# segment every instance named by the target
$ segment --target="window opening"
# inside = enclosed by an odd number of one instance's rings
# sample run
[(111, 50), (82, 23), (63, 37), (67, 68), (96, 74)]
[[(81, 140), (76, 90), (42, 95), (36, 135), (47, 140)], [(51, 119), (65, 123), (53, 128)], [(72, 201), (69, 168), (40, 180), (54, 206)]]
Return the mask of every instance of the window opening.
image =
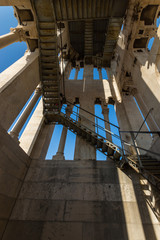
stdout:
[(93, 71), (93, 79), (95, 80), (99, 80), (99, 73), (97, 68), (94, 68)]
[(55, 125), (55, 126), (52, 136), (49, 146), (46, 156), (46, 158), (44, 159), (48, 160), (52, 160), (52, 157), (57, 154), (58, 149), (61, 136), (63, 127), (63, 125), (58, 125), (59, 124)]
[[(118, 123), (118, 122), (115, 109), (114, 106), (115, 105), (108, 104), (109, 114), (109, 122), (110, 122), (115, 125), (118, 126), (119, 126)], [(112, 136), (112, 142), (118, 146), (121, 147), (121, 143), (120, 139), (119, 139), (116, 137)], [(112, 133), (117, 134), (115, 135), (119, 136), (119, 132), (117, 128), (111, 125), (110, 124), (110, 129)]]
[(124, 24), (122, 24), (121, 28), (121, 32), (122, 32), (124, 28)]
[(107, 79), (108, 81), (108, 76), (107, 72), (103, 67), (102, 70), (102, 79)]
[(77, 69), (73, 68), (70, 73), (69, 80), (74, 80), (75, 76), (76, 70)]
[(84, 68), (80, 68), (79, 72), (78, 73), (77, 80), (83, 80), (83, 76)]
[(148, 46), (147, 47), (149, 51), (151, 51), (154, 41), (155, 38), (153, 36), (149, 41)]

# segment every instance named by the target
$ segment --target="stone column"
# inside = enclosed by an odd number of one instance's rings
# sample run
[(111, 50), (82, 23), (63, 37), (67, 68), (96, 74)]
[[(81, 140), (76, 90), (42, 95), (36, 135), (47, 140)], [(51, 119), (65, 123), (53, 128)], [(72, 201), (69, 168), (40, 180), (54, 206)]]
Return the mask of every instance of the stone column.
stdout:
[[(86, 139), (84, 139), (81, 137), (77, 135), (76, 138), (75, 150), (74, 157), (75, 160), (79, 160), (77, 159), (84, 160), (89, 159), (96, 160), (96, 148), (86, 141)], [(95, 125), (94, 127), (95, 121), (95, 120), (94, 116), (91, 115), (81, 109), (79, 111), (80, 119), (80, 123), (89, 129), (93, 131), (95, 131)], [(85, 99), (81, 100), (80, 102), (80, 106), (86, 110), (94, 114), (94, 99), (91, 99), (90, 96), (86, 96)], [(92, 120), (93, 124), (91, 122)]]
[(99, 75), (99, 80), (102, 80), (102, 69), (100, 68), (98, 69)]
[[(54, 155), (52, 159), (55, 160), (65, 160), (64, 153), (65, 144), (67, 135), (67, 130), (68, 130), (64, 125), (63, 128), (60, 141), (59, 145), (58, 150), (55, 156)], [(71, 106), (67, 106), (66, 110), (66, 114), (69, 116), (70, 116), (72, 112), (72, 108)]]
[(7, 34), (0, 36), (0, 49), (1, 49), (15, 42), (21, 41), (25, 40), (25, 31), (24, 33), (23, 28), (19, 27), (15, 28), (11, 28), (11, 32)]
[(76, 70), (74, 80), (77, 80), (79, 69), (77, 66)]
[[(110, 124), (108, 123), (107, 122), (109, 122), (109, 108), (106, 107), (105, 109), (103, 106), (102, 111), (102, 113), (104, 117), (104, 120), (107, 121), (106, 123), (105, 121), (105, 129), (109, 131), (111, 131), (110, 128)], [(111, 142), (112, 142), (112, 138), (111, 134), (110, 134), (106, 132), (106, 139)]]
[(39, 84), (36, 89), (34, 94), (27, 106), (18, 120), (14, 126), (10, 133), (11, 137), (18, 141), (19, 134), (22, 128), (31, 112), (33, 108), (41, 94), (41, 85)]

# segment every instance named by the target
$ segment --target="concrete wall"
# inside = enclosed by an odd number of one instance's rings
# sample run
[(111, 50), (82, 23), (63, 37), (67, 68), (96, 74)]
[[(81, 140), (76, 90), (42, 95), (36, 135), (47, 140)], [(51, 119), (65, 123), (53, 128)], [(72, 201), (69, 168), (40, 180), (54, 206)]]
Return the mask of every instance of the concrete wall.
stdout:
[(1, 81), (0, 82), (0, 110), (1, 114), (0, 115), (0, 124), (7, 130), (13, 122), (31, 95), (38, 84), (40, 80), (39, 75), (39, 63), (38, 58), (39, 54), (37, 50), (33, 53), (29, 53), (29, 52), (16, 62), (0, 74)]
[(70, 239), (85, 240), (150, 240), (158, 240), (160, 235), (160, 227), (158, 221), (146, 202), (147, 197), (144, 193), (147, 189), (147, 185), (140, 186), (140, 181), (139, 176), (129, 168), (125, 173), (116, 167), (114, 162), (110, 161), (105, 162), (84, 160), (85, 161), (65, 161), (59, 160), (55, 161), (33, 160), (27, 175), (19, 196), (14, 208), (9, 222), (4, 235), (3, 240), (17, 240), (17, 235), (20, 240), (44, 240), (48, 239), (57, 240), (66, 240)]
[(7, 133), (0, 125), (0, 240), (2, 236), (7, 223), (9, 219), (16, 200), (19, 193), (26, 173), (28, 169), (29, 163), (30, 165), (30, 160), (29, 158), (18, 145)]

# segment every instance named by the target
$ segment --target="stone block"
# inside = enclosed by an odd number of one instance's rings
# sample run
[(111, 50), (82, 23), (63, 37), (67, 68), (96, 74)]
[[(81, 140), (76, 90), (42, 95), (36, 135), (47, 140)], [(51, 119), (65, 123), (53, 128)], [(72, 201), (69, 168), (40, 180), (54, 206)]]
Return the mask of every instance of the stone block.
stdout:
[(44, 226), (41, 239), (42, 240), (50, 239), (55, 240), (67, 240), (71, 239), (82, 240), (82, 223), (72, 223), (60, 222), (62, 223), (56, 222), (51, 222), (49, 223), (45, 223)]
[(103, 204), (102, 202), (82, 201), (67, 201), (66, 206), (64, 218), (65, 221), (69, 221), (84, 222), (103, 222), (104, 218), (103, 211)]
[(104, 161), (88, 160), (89, 159), (83, 160), (45, 160), (33, 159), (32, 164), (31, 162), (31, 167), (43, 167), (45, 166), (57, 168), (90, 168), (94, 169), (95, 168), (115, 168), (115, 164), (114, 161), (108, 160), (110, 161)]
[(0, 220), (0, 239), (1, 239), (5, 229), (7, 222), (7, 220)]
[(7, 196), (12, 197), (16, 197), (19, 190), (21, 186), (22, 182), (16, 178), (8, 174), (7, 173), (2, 171), (2, 169), (0, 169), (0, 193)]
[(0, 155), (0, 168), (4, 170), (3, 171), (7, 172), (12, 175), (16, 177), (16, 178), (23, 179), (26, 171), (27, 169), (26, 165), (19, 159), (21, 158), (16, 157), (14, 153), (8, 150), (6, 146), (2, 146), (1, 148)]
[(123, 206), (121, 202), (115, 202), (85, 201), (67, 201), (64, 220), (67, 221), (75, 221), (82, 222), (80, 221), (87, 222), (100, 222), (115, 223), (119, 224), (125, 222), (125, 218), (123, 210)]
[(116, 224), (114, 223), (121, 224), (126, 222), (124, 221), (126, 221), (123, 207), (123, 203), (122, 202), (110, 201), (105, 201), (103, 204), (103, 213), (104, 219), (103, 217), (104, 221), (102, 222), (106, 222), (110, 224), (111, 223)]
[(113, 184), (118, 184), (119, 182), (117, 171), (117, 168), (103, 169), (102, 167), (100, 170), (100, 182), (104, 183)]
[(83, 223), (83, 240), (120, 240), (128, 240), (128, 238), (127, 234), (126, 229), (123, 229), (123, 225), (122, 224), (112, 223)]
[(101, 181), (99, 180), (100, 178), (99, 169), (95, 169), (89, 168), (85, 169), (85, 168), (80, 169), (78, 168), (72, 168), (71, 170), (70, 168), (69, 178), (69, 182), (97, 182)]
[(85, 200), (90, 201), (103, 201), (105, 200), (104, 189), (103, 185), (98, 183), (84, 183), (84, 200), (87, 201)]
[(0, 219), (8, 219), (10, 215), (10, 213), (12, 209), (15, 202), (15, 199), (13, 198), (8, 197), (0, 194)]
[(12, 213), (11, 219), (14, 220), (21, 220), (40, 221), (61, 221), (63, 220), (64, 206), (65, 202), (64, 201), (60, 201), (42, 200), (34, 200), (27, 199), (23, 200), (17, 200), (16, 204)]
[(24, 183), (21, 191), (20, 194), (19, 198), (24, 199), (24, 198), (37, 199), (43, 199), (62, 200), (82, 200), (83, 198), (83, 184), (79, 183), (71, 183), (73, 184), (67, 183), (56, 183), (56, 184), (53, 182), (42, 183), (38, 183), (26, 182), (28, 183)]
[(6, 229), (5, 233), (3, 237), (4, 240), (18, 240), (16, 239), (25, 240), (40, 240), (41, 238), (41, 234), (43, 226), (43, 222), (25, 221), (9, 221), (9, 222)]
[(69, 170), (70, 169), (62, 169), (46, 167), (42, 167), (44, 168), (30, 168), (27, 174), (25, 181), (31, 181), (50, 182), (66, 182), (68, 180)]

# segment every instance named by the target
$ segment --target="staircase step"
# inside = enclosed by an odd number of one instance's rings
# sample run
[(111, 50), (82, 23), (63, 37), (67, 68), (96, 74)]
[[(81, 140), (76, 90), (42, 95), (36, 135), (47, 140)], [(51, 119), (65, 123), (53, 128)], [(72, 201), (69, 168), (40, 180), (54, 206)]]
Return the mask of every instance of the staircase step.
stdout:
[(55, 29), (54, 28), (48, 29), (44, 29), (40, 28), (39, 31), (40, 32), (40, 36), (46, 36), (55, 35)]
[(59, 88), (58, 87), (57, 85), (56, 87), (54, 86), (47, 87), (49, 86), (46, 87), (44, 84), (43, 89), (43, 91), (46, 92), (57, 92)]
[(56, 55), (56, 50), (50, 49), (41, 49), (41, 54), (44, 56), (49, 56)]
[(51, 80), (43, 80), (43, 86), (56, 87), (58, 87), (58, 81), (53, 81), (53, 79)]
[(108, 147), (108, 148), (107, 152), (108, 156), (113, 156), (114, 152), (114, 149), (109, 146)]
[(39, 26), (40, 30), (45, 29), (43, 30), (50, 29), (55, 29), (55, 23), (53, 22), (45, 22), (39, 21)]
[(102, 148), (103, 144), (103, 139), (97, 139), (97, 148)]
[(119, 160), (121, 156), (121, 153), (117, 151), (114, 153), (114, 158), (115, 160)]
[(56, 43), (57, 39), (57, 36), (55, 35), (51, 36), (40, 36), (40, 42), (43, 43)]
[(56, 57), (52, 55), (50, 56), (43, 56), (42, 54), (41, 58), (42, 62), (44, 62), (48, 63), (52, 62), (56, 63), (57, 61), (56, 62)]
[(47, 69), (58, 69), (58, 65), (59, 64), (55, 63), (42, 62), (42, 65), (41, 63), (42, 68)]
[(50, 69), (52, 70), (48, 69), (42, 69), (42, 75), (57, 75), (57, 69)]
[(108, 148), (108, 146), (104, 141), (102, 148), (102, 152), (107, 152)]
[(51, 50), (55, 50), (56, 48), (57, 43), (55, 42), (41, 42), (41, 49), (45, 49), (43, 50), (47, 49)]
[(45, 80), (53, 79), (57, 79), (57, 74), (53, 74), (55, 73), (47, 75), (42, 75), (42, 79)]

